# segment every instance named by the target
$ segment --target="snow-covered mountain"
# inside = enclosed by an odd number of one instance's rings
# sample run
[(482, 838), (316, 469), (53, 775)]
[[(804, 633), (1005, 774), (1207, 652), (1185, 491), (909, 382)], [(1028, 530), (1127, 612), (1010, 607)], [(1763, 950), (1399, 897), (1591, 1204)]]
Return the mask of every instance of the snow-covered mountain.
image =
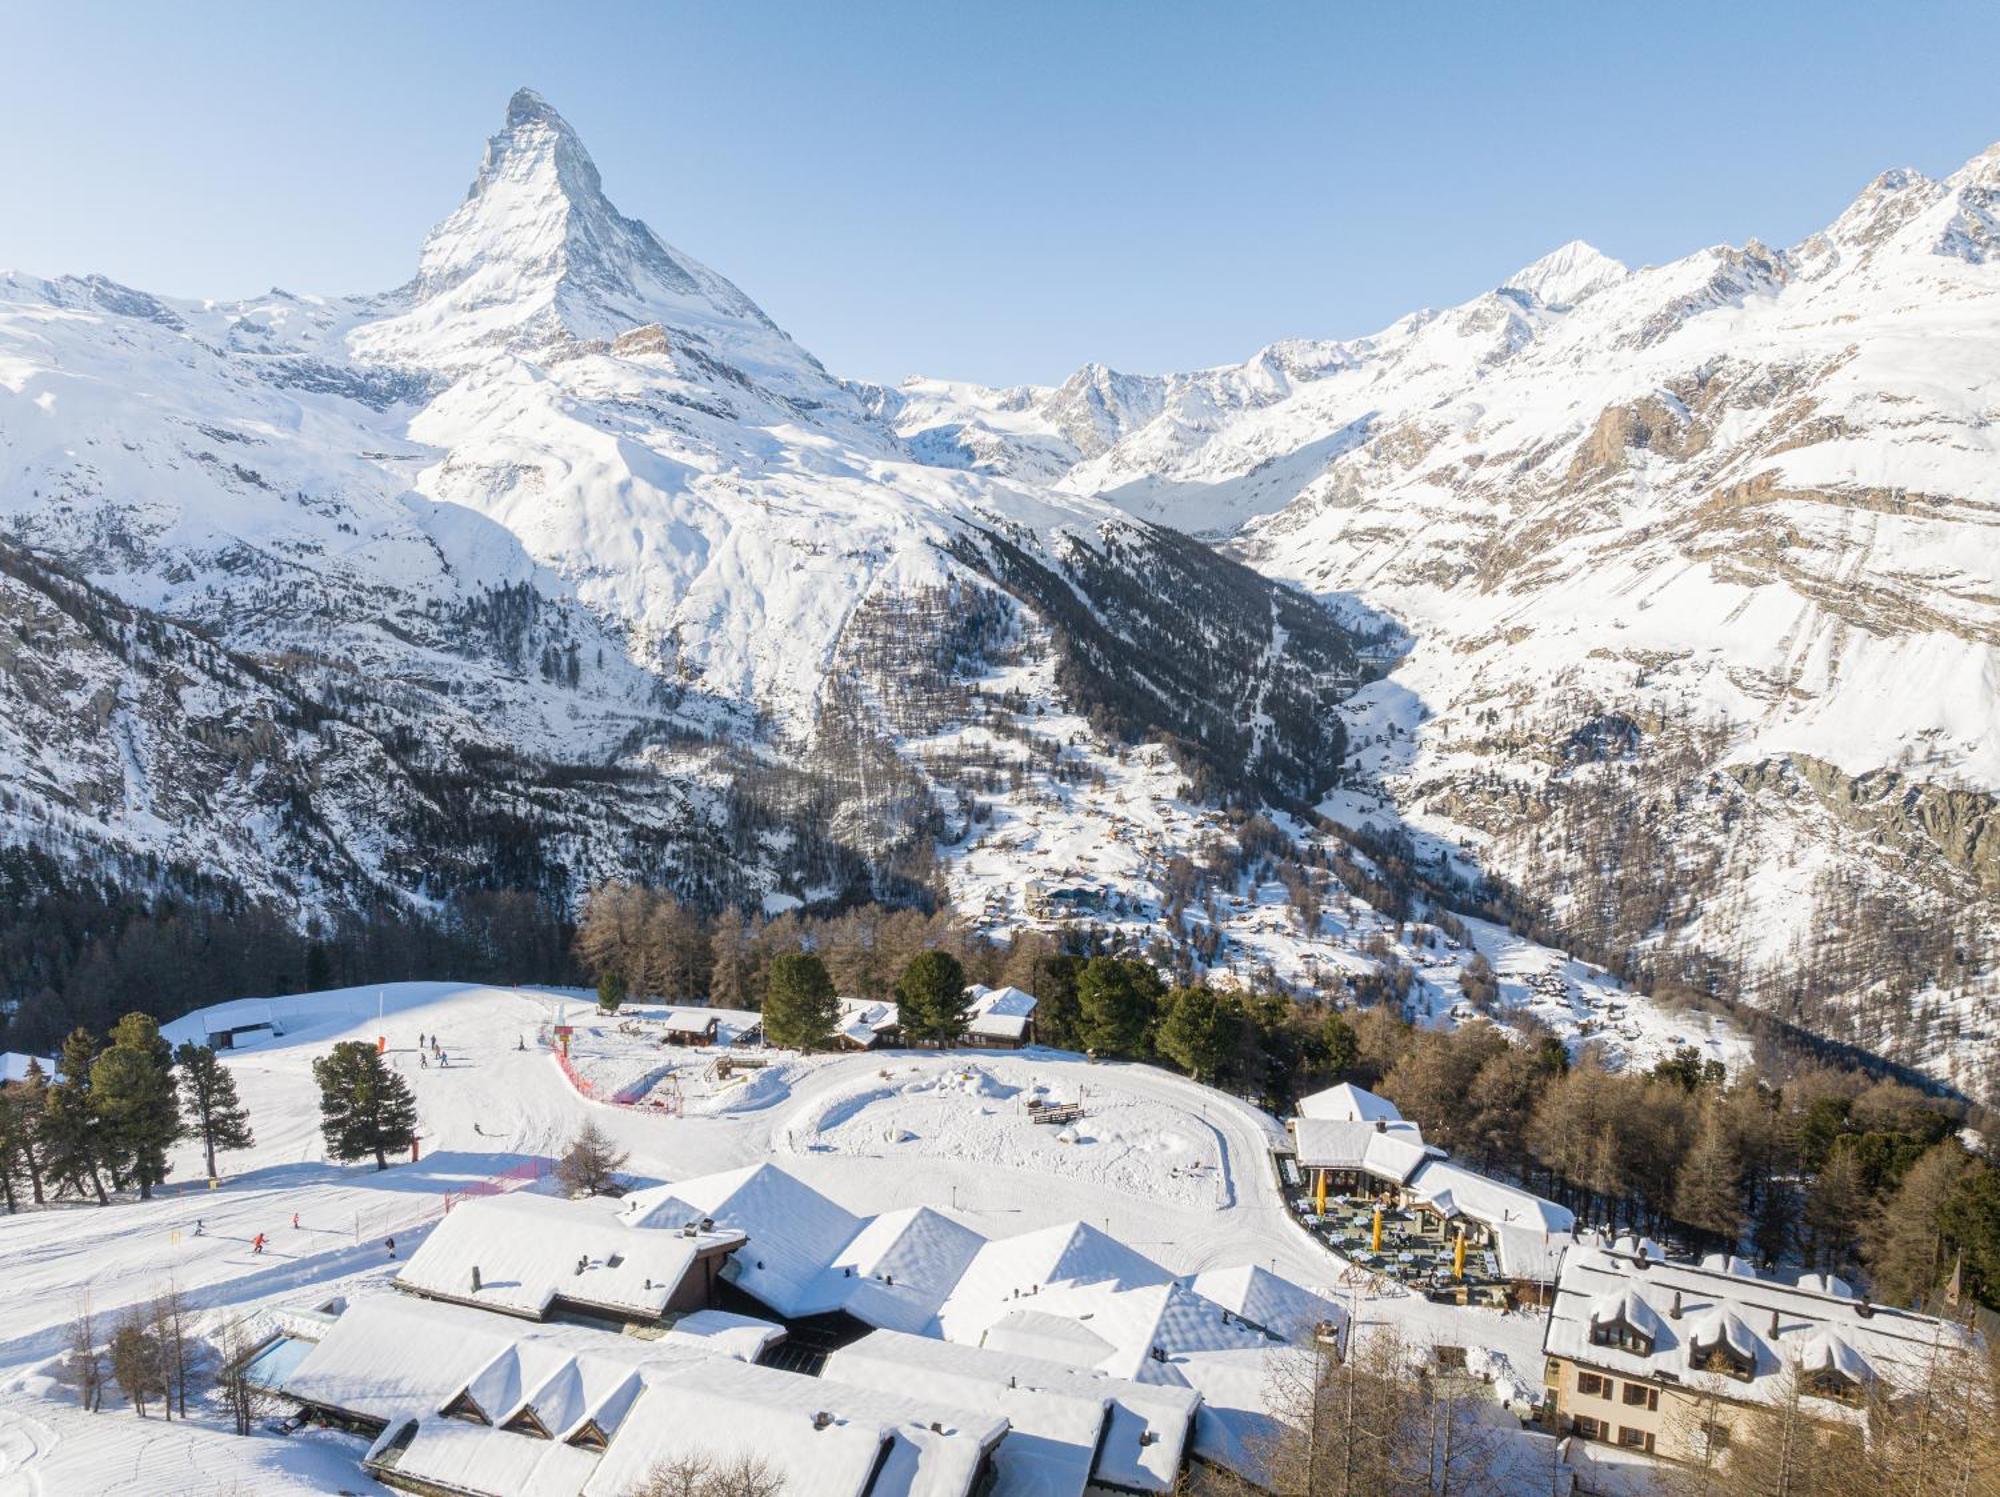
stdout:
[(1241, 366), (1153, 378), (1087, 367), (1059, 388), (994, 391), (915, 380), (883, 401), (912, 447), (996, 473), (1023, 472), (1213, 538), (1275, 576), (1400, 623), (1412, 645), (1401, 667), (1353, 704), (1375, 780), (1328, 803), (1344, 819), (1381, 815), (1370, 791), (1386, 787), (1401, 815), (1521, 886), (1552, 927), (1602, 953), (1635, 951), (1662, 976), (1735, 983), (1806, 1026), (1964, 1073), (1993, 1045), (1995, 913), (2000, 877), (2000, 147), (1939, 182), (1905, 170), (1882, 175), (1827, 229), (1788, 249), (1719, 246), (1636, 272), (1573, 242), (1463, 306), (1414, 314), (1367, 339), (1273, 346)]
[(476, 876), (566, 893), (609, 873), (639, 873), (725, 897), (839, 890), (899, 842), (928, 857), (925, 770), (899, 761), (895, 735), (938, 714), (936, 685), (1030, 632), (1061, 654), (1070, 703), (1114, 736), (1170, 738), (1193, 770), (1252, 795), (1310, 796), (1331, 782), (1342, 748), (1327, 681), (1352, 655), (1324, 610), (1242, 566), (1090, 497), (921, 462), (858, 390), (833, 377), (732, 284), (612, 207), (583, 144), (549, 104), (525, 89), (513, 98), (463, 203), (428, 236), (412, 281), (385, 295), (325, 299), (277, 291), (242, 303), (168, 301), (97, 278), (0, 276), (0, 530), (19, 641), (0, 662), (12, 739), (0, 768), (5, 838), (132, 868), (172, 865), (309, 911), (385, 895), (421, 904)]

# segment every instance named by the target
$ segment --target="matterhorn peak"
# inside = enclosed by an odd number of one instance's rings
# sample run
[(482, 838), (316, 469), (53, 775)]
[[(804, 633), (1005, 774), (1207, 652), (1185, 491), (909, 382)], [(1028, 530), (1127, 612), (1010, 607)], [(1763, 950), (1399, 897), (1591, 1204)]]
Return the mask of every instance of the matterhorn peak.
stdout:
[(605, 194), (599, 172), (575, 129), (539, 92), (523, 87), (508, 100), (503, 127), (486, 142), (478, 173), (462, 203), (425, 240), (408, 313), (357, 333), (353, 349), (362, 358), (454, 368), (581, 341), (610, 341), (636, 326), (701, 327), (703, 340), (728, 342), (730, 325), (752, 332), (759, 343), (777, 332), (758, 307), (730, 282), (665, 244), (642, 222), (621, 215)]
[(1630, 272), (1623, 263), (1605, 255), (1582, 239), (1573, 239), (1524, 268), (1506, 281), (1502, 289), (1524, 292), (1546, 305), (1558, 307), (1572, 304), (1609, 284), (1625, 278)]

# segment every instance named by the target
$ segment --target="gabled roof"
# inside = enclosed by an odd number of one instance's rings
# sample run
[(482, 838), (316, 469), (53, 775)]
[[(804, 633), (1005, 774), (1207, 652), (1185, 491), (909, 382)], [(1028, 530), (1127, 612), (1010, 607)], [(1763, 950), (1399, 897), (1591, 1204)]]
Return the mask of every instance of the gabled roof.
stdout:
[[(609, 1201), (568, 1201), (524, 1192), (463, 1201), (446, 1214), (396, 1275), (399, 1289), (542, 1319), (557, 1298), (644, 1318), (658, 1318), (699, 1255), (742, 1242), (741, 1232), (722, 1231), (689, 1237), (670, 1231), (635, 1230)], [(475, 1268), (481, 1277), (477, 1290), (471, 1281)]]
[[(830, 1357), (824, 1376), (830, 1379), (873, 1381), (902, 1377), (906, 1382), (973, 1391), (981, 1385), (994, 1387), (997, 1399), (1008, 1396), (997, 1385), (1108, 1408), (1107, 1423), (1095, 1449), (1094, 1474), (1098, 1481), (1142, 1492), (1166, 1493), (1175, 1486), (1200, 1396), (1188, 1387), (1139, 1383), (1039, 1358), (890, 1332), (877, 1332)], [(1024, 1420), (1056, 1417), (1046, 1404), (1038, 1414), (1023, 1413)], [(1026, 1422), (1017, 1427), (1039, 1439), (1047, 1438)], [(1000, 1465), (1009, 1459), (1008, 1441), (1002, 1441)], [(994, 1405), (1012, 1418), (1007, 1402)]]
[(1123, 1287), (1166, 1282), (1171, 1276), (1157, 1263), (1084, 1222), (1073, 1222), (990, 1242), (981, 1247), (939, 1309), (937, 1322), (948, 1339), (977, 1341), (979, 1332), (1010, 1307), (1033, 1309), (1032, 1297), (1062, 1284), (1107, 1282)]
[(637, 1192), (626, 1198), (623, 1220), (636, 1227), (678, 1228), (690, 1221), (712, 1219), (716, 1227), (746, 1233), (750, 1244), (733, 1256), (728, 1271), (734, 1283), (783, 1315), (809, 1313), (821, 1272), (862, 1228), (863, 1221), (773, 1164), (762, 1164)]
[(1311, 1335), (1320, 1323), (1344, 1321), (1345, 1311), (1334, 1303), (1258, 1265), (1248, 1264), (1232, 1268), (1205, 1270), (1183, 1281), (1196, 1293), (1243, 1320), (1291, 1343)]
[(1349, 1122), (1402, 1121), (1402, 1115), (1393, 1103), (1374, 1093), (1349, 1083), (1340, 1083), (1302, 1098), (1298, 1105), (1298, 1117), (1307, 1119)]
[[(1868, 1375), (1917, 1377), (1941, 1345), (1948, 1348), (1971, 1344), (1970, 1334), (1952, 1322), (1794, 1285), (1652, 1257), (1621, 1253), (1587, 1237), (1567, 1252), (1545, 1335), (1545, 1353), (1633, 1377), (1690, 1379), (1690, 1346), (1719, 1334), (1740, 1354), (1746, 1347), (1755, 1355), (1754, 1373), (1747, 1382), (1720, 1379), (1722, 1396), (1745, 1402), (1768, 1402), (1779, 1397), (1789, 1367), (1838, 1366), (1848, 1378), (1864, 1367)], [(1589, 1330), (1617, 1313), (1653, 1337), (1650, 1353), (1590, 1343)], [(1848, 1417), (1840, 1405), (1821, 1399), (1813, 1410), (1824, 1417)]]
[(925, 1206), (886, 1213), (869, 1221), (822, 1272), (813, 1301), (829, 1308), (840, 1307), (873, 1326), (912, 1331), (925, 1329), (988, 1239)]
[(1024, 1035), (1039, 1002), (1035, 997), (1016, 987), (985, 988), (975, 985), (967, 990), (969, 1017), (967, 1027), (969, 1033), (996, 1038), (1019, 1039)]

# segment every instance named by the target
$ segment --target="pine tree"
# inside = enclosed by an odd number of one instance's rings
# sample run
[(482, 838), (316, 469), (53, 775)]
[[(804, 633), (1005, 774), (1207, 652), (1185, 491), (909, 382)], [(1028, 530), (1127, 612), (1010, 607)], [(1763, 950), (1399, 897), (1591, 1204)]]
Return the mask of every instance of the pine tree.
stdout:
[(373, 1156), (379, 1171), (387, 1168), (386, 1151), (407, 1149), (414, 1142), (417, 1118), (415, 1101), (404, 1079), (385, 1065), (374, 1047), (360, 1040), (338, 1043), (330, 1054), (313, 1061), (313, 1072), (321, 1091), (322, 1130), (329, 1156), (344, 1163)]
[(788, 953), (772, 960), (763, 1011), (763, 1023), (767, 1041), (778, 1048), (808, 1050), (826, 1044), (838, 1019), (838, 1000), (826, 967), (818, 956), (808, 953)]
[(1160, 1052), (1187, 1071), (1197, 1082), (1212, 1081), (1234, 1052), (1242, 1026), (1242, 1007), (1232, 996), (1216, 994), (1206, 987), (1191, 987), (1168, 994), (1165, 1016), (1155, 1041)]
[(1077, 991), (1077, 978), (1085, 962), (1075, 954), (1063, 953), (1049, 958), (1040, 968), (1034, 991), (1038, 1000), (1035, 1018), (1037, 1034), (1043, 1043), (1061, 1049), (1081, 1049), (1082, 1013)]
[(962, 1040), (969, 1020), (964, 969), (955, 957), (945, 951), (926, 951), (914, 956), (904, 968), (894, 987), (903, 1038), (913, 1043), (948, 1047)]
[(1077, 977), (1077, 994), (1082, 1016), (1081, 1039), (1088, 1048), (1101, 1055), (1141, 1056), (1165, 986), (1153, 967), (1144, 961), (1101, 956), (1089, 960)]
[(1322, 1024), (1320, 1034), (1326, 1053), (1326, 1068), (1336, 1079), (1345, 1078), (1353, 1069), (1359, 1056), (1359, 1040), (1354, 1028), (1339, 1012), (1329, 1010)]
[(216, 1154), (220, 1150), (248, 1149), (255, 1144), (246, 1109), (240, 1104), (232, 1071), (222, 1064), (214, 1049), (189, 1042), (183, 1043), (174, 1054), (181, 1074), (185, 1110), (193, 1133), (203, 1140), (208, 1179), (217, 1179)]
[(29, 1182), (34, 1203), (39, 1206), (45, 1203), (45, 1166), (43, 1162), (45, 1150), (40, 1131), (47, 1105), (48, 1079), (39, 1060), (31, 1058), (23, 1079), (13, 1085), (14, 1101), (20, 1112), (19, 1135), (22, 1162)]
[(142, 1200), (148, 1200), (170, 1170), (167, 1153), (184, 1132), (170, 1048), (160, 1034), (158, 1024), (148, 1015), (136, 1012), (125, 1015), (112, 1030), (112, 1044), (95, 1059), (91, 1073), (92, 1099), (109, 1150), (129, 1167)]
[(43, 1163), (47, 1178), (59, 1188), (82, 1194), (87, 1186), (95, 1194), (100, 1205), (109, 1203), (101, 1171), (105, 1156), (91, 1090), (91, 1072), (98, 1052), (95, 1040), (86, 1029), (78, 1027), (64, 1040), (58, 1063), (58, 1076), (47, 1086), (45, 1111), (37, 1132), (43, 1146)]
[(626, 980), (620, 971), (607, 969), (600, 976), (597, 983), (597, 998), (600, 1012), (609, 1015), (615, 1015), (620, 1009), (627, 995)]

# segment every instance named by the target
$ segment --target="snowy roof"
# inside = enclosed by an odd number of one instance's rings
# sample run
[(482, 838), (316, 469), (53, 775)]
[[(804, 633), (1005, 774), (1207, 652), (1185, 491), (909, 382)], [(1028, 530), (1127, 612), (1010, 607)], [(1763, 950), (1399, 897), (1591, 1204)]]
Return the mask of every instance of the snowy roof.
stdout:
[(896, 1029), (900, 1023), (899, 1006), (893, 1003), (854, 998), (842, 998), (835, 1028), (837, 1034), (864, 1048), (872, 1046), (884, 1032)]
[(1402, 1115), (1393, 1103), (1374, 1093), (1348, 1083), (1341, 1083), (1304, 1097), (1298, 1104), (1298, 1117), (1306, 1119), (1348, 1122), (1402, 1121)]
[(769, 1347), (784, 1340), (787, 1333), (784, 1327), (769, 1321), (721, 1310), (704, 1309), (681, 1316), (660, 1339), (663, 1344), (683, 1346), (747, 1362), (754, 1361)]
[(1239, 1267), (1205, 1270), (1183, 1281), (1196, 1293), (1238, 1317), (1285, 1340), (1296, 1341), (1313, 1333), (1320, 1323), (1345, 1321), (1344, 1308), (1258, 1265), (1248, 1264)]
[(1300, 1118), (1293, 1123), (1297, 1162), (1302, 1166), (1365, 1171), (1391, 1183), (1404, 1184), (1429, 1155), (1417, 1127), (1409, 1123)]
[[(1146, 1492), (1169, 1492), (1178, 1476), (1200, 1395), (1187, 1387), (1141, 1383), (1030, 1356), (888, 1332), (877, 1332), (830, 1356), (823, 1376), (829, 1379), (871, 1381), (894, 1377), (968, 1395), (984, 1385), (999, 1409), (1025, 1434), (1037, 1435), (1076, 1415), (1059, 1415), (1050, 1404), (1020, 1405), (1018, 1418), (1010, 1396), (1025, 1391), (1108, 1410), (1108, 1422), (1096, 1447), (1094, 1474), (1099, 1482)], [(1026, 1483), (1038, 1473), (1005, 1472), (1009, 1460), (1020, 1461), (1019, 1440), (1002, 1443), (999, 1463), (1002, 1479)], [(1067, 1455), (1050, 1450), (1049, 1467), (1037, 1475), (1044, 1481), (1067, 1481)]]
[(995, 1455), (993, 1497), (1078, 1497), (1090, 1480), (1098, 1441), (1108, 1415), (1111, 1395), (1104, 1385), (1066, 1386), (1081, 1380), (1061, 1376), (1035, 1375), (1048, 1365), (991, 1351), (893, 1331), (878, 1331), (830, 1355), (821, 1374), (824, 1378), (893, 1393), (916, 1384), (963, 1407), (994, 1408), (1008, 1420), (1009, 1430)]
[(789, 1497), (965, 1497), (1008, 1425), (1000, 1414), (959, 1410), (922, 1398), (730, 1361), (685, 1366), (653, 1379), (584, 1490), (588, 1497), (623, 1497), (663, 1460), (694, 1452), (729, 1459), (741, 1454), (763, 1459), (780, 1478)]
[[(1545, 1353), (1634, 1377), (1687, 1380), (1697, 1354), (1724, 1342), (1754, 1369), (1748, 1381), (1725, 1379), (1717, 1385), (1722, 1396), (1746, 1402), (1766, 1402), (1778, 1397), (1787, 1367), (1837, 1367), (1845, 1377), (1915, 1375), (1932, 1356), (1935, 1344), (1965, 1344), (1969, 1334), (1954, 1324), (1914, 1312), (1700, 1266), (1625, 1254), (1588, 1239), (1572, 1245), (1566, 1256), (1545, 1336)], [(1652, 1336), (1651, 1353), (1590, 1342), (1591, 1323), (1606, 1323), (1615, 1314)], [(1832, 1415), (1840, 1406), (1830, 1404), (1816, 1411)]]
[(835, 1256), (821, 1274), (811, 1301), (825, 1308), (842, 1308), (872, 1326), (909, 1331), (924, 1330), (987, 1240), (978, 1233), (924, 1206), (886, 1213), (869, 1221)]
[(987, 988), (975, 985), (967, 990), (969, 1013), (968, 1032), (989, 1037), (1017, 1039), (1024, 1035), (1039, 1002), (1034, 996), (1016, 987)]
[(597, 1453), (561, 1441), (492, 1428), (460, 1419), (433, 1415), (418, 1420), (414, 1437), (393, 1457), (392, 1469), (398, 1477), (440, 1486), (449, 1491), (489, 1494), (503, 1497), (575, 1497), (596, 1467)]
[(715, 1013), (703, 1009), (687, 1008), (675, 1008), (667, 1011), (663, 1021), (663, 1027), (671, 1033), (706, 1034), (718, 1027), (719, 1019)]
[(743, 1241), (741, 1232), (722, 1231), (689, 1237), (677, 1231), (637, 1230), (601, 1200), (574, 1201), (523, 1193), (463, 1201), (441, 1219), (397, 1275), (396, 1285), (411, 1292), (544, 1319), (556, 1298), (649, 1319), (663, 1315), (676, 1288), (701, 1255), (724, 1250)]
[(991, 1242), (980, 1248), (938, 1311), (938, 1323), (949, 1339), (977, 1341), (979, 1332), (1010, 1308), (1036, 1308), (1022, 1302), (1060, 1284), (1107, 1282), (1123, 1287), (1166, 1282), (1170, 1276), (1157, 1263), (1084, 1222), (1071, 1222)]
[(622, 1218), (632, 1226), (679, 1228), (688, 1222), (711, 1218), (717, 1227), (747, 1233), (750, 1244), (735, 1254), (727, 1270), (733, 1282), (782, 1315), (807, 1313), (822, 1272), (861, 1230), (863, 1222), (799, 1180), (773, 1165), (763, 1164), (637, 1192), (627, 1197)]

